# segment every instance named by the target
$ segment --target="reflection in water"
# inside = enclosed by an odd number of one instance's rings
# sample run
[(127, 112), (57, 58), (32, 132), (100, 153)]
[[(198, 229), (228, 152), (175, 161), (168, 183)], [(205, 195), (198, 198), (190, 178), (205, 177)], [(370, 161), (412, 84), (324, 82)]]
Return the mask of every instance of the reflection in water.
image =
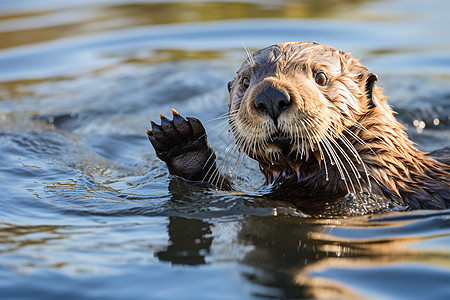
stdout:
[(169, 217), (168, 231), (170, 244), (167, 249), (156, 253), (157, 257), (162, 261), (167, 261), (173, 264), (190, 265), (199, 265), (206, 264), (205, 257), (210, 254), (210, 249), (213, 238), (211, 236), (210, 224), (204, 221), (179, 217)]
[(0, 227), (0, 245), (2, 245), (1, 253), (14, 252), (18, 250), (23, 247), (38, 244), (44, 244), (51, 240), (60, 239), (64, 238), (58, 231), (58, 226), (47, 225), (27, 226), (17, 226), (10, 224), (2, 224), (2, 227)]
[[(363, 299), (367, 293), (365, 288), (380, 295), (401, 295), (406, 293), (400, 283), (392, 286), (390, 281), (396, 279), (396, 275), (390, 276), (385, 271), (391, 269), (395, 274), (403, 272), (401, 265), (415, 264), (427, 268), (448, 268), (449, 252), (441, 251), (439, 245), (444, 246), (450, 238), (450, 232), (445, 228), (423, 237), (417, 236), (418, 228), (425, 234), (437, 224), (443, 225), (449, 217), (448, 213), (436, 213), (421, 219), (420, 212), (402, 217), (394, 214), (375, 218), (370, 216), (345, 219), (314, 219), (282, 214), (275, 216), (248, 216), (238, 223), (237, 232), (230, 232), (220, 227), (231, 229), (220, 223), (212, 223), (201, 220), (178, 217), (170, 217), (168, 227), (170, 244), (167, 248), (156, 253), (160, 261), (169, 261), (174, 266), (179, 264), (189, 266), (230, 260), (237, 261), (252, 268), (242, 270), (240, 275), (253, 285), (261, 287), (252, 294), (258, 297), (271, 297), (287, 299), (296, 298), (341, 299)], [(402, 280), (410, 284), (419, 280), (424, 285), (435, 290), (438, 295), (446, 292), (444, 283), (449, 274), (438, 280), (434, 278), (427, 279), (423, 277), (421, 268), (415, 268), (402, 275)], [(234, 252), (219, 241), (230, 240), (230, 236), (237, 235), (237, 242), (241, 245), (239, 253)], [(424, 251), (416, 248), (421, 244), (428, 244), (434, 247)]]
[[(288, 216), (266, 217), (249, 216), (243, 223), (239, 234), (240, 242), (255, 247), (245, 257), (243, 262), (263, 271), (260, 276), (245, 276), (251, 281), (264, 286), (278, 287), (280, 294), (276, 297), (287, 298), (361, 298), (357, 286), (349, 288), (347, 278), (334, 275), (340, 272), (363, 274), (371, 269), (393, 268), (397, 264), (412, 262), (425, 265), (438, 265), (450, 258), (449, 252), (439, 252), (439, 247), (422, 253), (414, 247), (422, 239), (414, 235), (421, 226), (424, 233), (430, 228), (434, 228), (436, 221), (443, 225), (449, 217), (448, 213), (441, 215), (437, 212), (436, 219), (416, 220), (413, 214), (409, 220), (398, 220), (388, 217), (384, 220), (371, 220), (373, 217), (355, 218), (344, 220), (318, 220)], [(450, 239), (449, 230), (443, 229), (425, 239), (431, 239), (435, 243), (443, 245)], [(389, 285), (382, 271), (382, 277), (375, 277), (359, 280), (364, 284), (370, 283), (372, 287)], [(411, 283), (422, 277), (420, 269), (412, 271), (404, 280)], [(426, 283), (441, 291), (446, 291), (441, 281), (436, 282), (432, 280)], [(402, 286), (390, 288), (392, 292), (402, 291)], [(366, 236), (368, 231), (375, 237)], [(395, 232), (402, 232), (402, 236), (398, 236)]]

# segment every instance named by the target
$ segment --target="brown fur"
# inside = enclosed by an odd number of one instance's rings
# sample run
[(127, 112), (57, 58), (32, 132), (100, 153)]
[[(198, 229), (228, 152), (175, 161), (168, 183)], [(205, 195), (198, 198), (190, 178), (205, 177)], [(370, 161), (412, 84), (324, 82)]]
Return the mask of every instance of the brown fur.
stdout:
[[(414, 209), (450, 208), (450, 168), (415, 148), (404, 131), (404, 127), (395, 119), (393, 111), (382, 94), (382, 89), (376, 86), (369, 90), (368, 85), (373, 77), (372, 73), (349, 54), (328, 46), (311, 43), (282, 43), (257, 51), (242, 65), (230, 87), (230, 125), (239, 149), (258, 161), (267, 183), (275, 186), (273, 194), (295, 199), (316, 198), (324, 199), (327, 203), (343, 199), (346, 194), (364, 192), (376, 195), (394, 203)], [(292, 103), (275, 121), (255, 108), (255, 97), (270, 86), (288, 93)], [(319, 72), (324, 72), (328, 78), (328, 84), (322, 87), (315, 83), (314, 76)], [(274, 135), (291, 139), (289, 145), (281, 146), (274, 142)], [(249, 89), (242, 87), (244, 77), (250, 78)]]

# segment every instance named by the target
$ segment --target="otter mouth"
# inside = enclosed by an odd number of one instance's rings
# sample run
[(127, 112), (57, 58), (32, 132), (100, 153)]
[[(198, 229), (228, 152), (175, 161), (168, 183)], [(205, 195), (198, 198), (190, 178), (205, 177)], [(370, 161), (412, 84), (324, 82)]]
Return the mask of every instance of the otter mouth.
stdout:
[(290, 153), (291, 148), (292, 144), (292, 140), (291, 137), (285, 135), (279, 132), (277, 132), (271, 136), (268, 143), (276, 146), (280, 149), (282, 154), (287, 155)]
[(291, 143), (291, 138), (287, 136), (277, 135), (271, 137), (271, 143), (282, 146), (286, 145), (290, 145)]
[[(321, 155), (318, 149), (308, 150), (309, 146), (303, 154), (302, 150), (292, 149), (293, 145), (292, 137), (289, 136), (280, 132), (277, 132), (271, 136), (268, 143), (278, 148), (279, 153), (286, 159), (293, 159), (298, 162), (303, 160), (304, 161), (309, 160), (309, 157), (314, 157), (320, 165), (322, 160)], [(303, 139), (302, 142), (306, 142)]]

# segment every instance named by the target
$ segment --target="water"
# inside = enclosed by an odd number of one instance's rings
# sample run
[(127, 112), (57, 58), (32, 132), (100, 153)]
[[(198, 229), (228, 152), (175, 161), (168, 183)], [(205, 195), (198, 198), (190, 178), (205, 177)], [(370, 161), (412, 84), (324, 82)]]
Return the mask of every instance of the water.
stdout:
[[(448, 1), (279, 1), (215, 2), (98, 0), (92, 1), (24, 1), (0, 1), (0, 299), (217, 299), (288, 298), (447, 299), (450, 295), (450, 211), (425, 211), (335, 219), (310, 219), (286, 203), (269, 201), (237, 193), (216, 192), (172, 178), (152, 150), (145, 134), (149, 119), (158, 120), (160, 112), (170, 116), (170, 109), (175, 108), (184, 116), (191, 115), (203, 120), (214, 148), (220, 144), (221, 132), (213, 129), (219, 121), (211, 121), (227, 111), (226, 86), (245, 57), (243, 44), (254, 50), (278, 42), (293, 40), (317, 41), (351, 52), (376, 73), (400, 119), (420, 149), (428, 151), (449, 145), (450, 129), (450, 25)], [(248, 160), (241, 176), (241, 190), (254, 190), (263, 180), (254, 163)]]

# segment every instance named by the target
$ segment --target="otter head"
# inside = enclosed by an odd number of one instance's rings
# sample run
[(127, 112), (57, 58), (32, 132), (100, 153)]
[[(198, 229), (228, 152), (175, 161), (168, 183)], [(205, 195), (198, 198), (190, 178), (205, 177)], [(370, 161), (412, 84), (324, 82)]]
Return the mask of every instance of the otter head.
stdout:
[[(326, 171), (327, 166), (349, 170), (356, 167), (356, 163), (349, 162), (353, 149), (349, 146), (352, 142), (342, 138), (348, 129), (358, 123), (361, 116), (377, 106), (379, 100), (375, 94), (375, 84), (377, 77), (350, 55), (331, 47), (314, 43), (299, 42), (277, 44), (251, 54), (238, 71), (236, 77), (228, 86), (230, 92), (229, 121), (239, 149), (258, 161), (267, 181), (272, 182), (282, 174), (285, 178), (291, 176), (302, 177), (302, 169), (312, 172)], [(345, 176), (341, 170), (339, 177)]]

